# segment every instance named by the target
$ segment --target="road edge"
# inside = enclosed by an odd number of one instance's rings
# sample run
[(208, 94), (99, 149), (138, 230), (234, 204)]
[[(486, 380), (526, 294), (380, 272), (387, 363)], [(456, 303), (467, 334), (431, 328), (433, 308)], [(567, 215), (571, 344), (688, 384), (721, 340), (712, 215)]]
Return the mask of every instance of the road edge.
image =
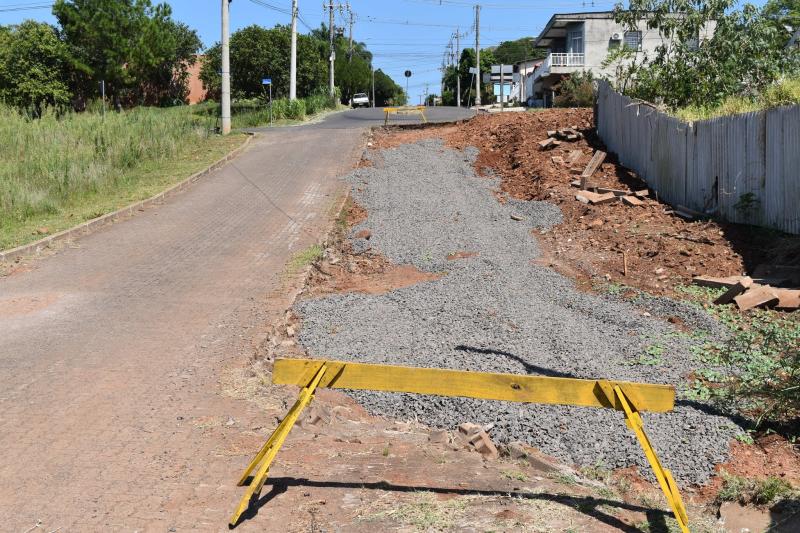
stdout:
[(6, 250), (0, 250), (0, 263), (15, 261), (24, 256), (37, 256), (57, 242), (75, 239), (89, 234), (94, 230), (123, 218), (130, 218), (139, 210), (150, 206), (188, 188), (192, 184), (208, 174), (220, 168), (243, 152), (249, 145), (255, 133), (244, 132), (247, 136), (243, 143), (204, 169), (197, 172), (151, 197), (134, 203), (62, 231), (30, 243)]

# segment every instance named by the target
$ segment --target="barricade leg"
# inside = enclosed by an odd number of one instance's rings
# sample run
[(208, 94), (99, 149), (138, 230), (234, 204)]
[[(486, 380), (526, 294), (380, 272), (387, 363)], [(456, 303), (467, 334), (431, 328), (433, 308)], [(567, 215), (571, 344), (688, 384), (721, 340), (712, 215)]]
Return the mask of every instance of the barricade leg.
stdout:
[(271, 464), (303, 410), (313, 399), (315, 391), (326, 370), (327, 366), (323, 364), (308, 385), (302, 389), (297, 400), (284, 419), (278, 426), (258, 453), (245, 470), (237, 485), (241, 486), (245, 485), (251, 473), (260, 464), (229, 523), (232, 527), (237, 524), (241, 516), (250, 506), (254, 499), (258, 497), (266, 479)]
[(615, 396), (623, 408), (626, 420), (626, 425), (633, 430), (649, 462), (663, 492), (683, 533), (689, 533), (688, 524), (688, 517), (677, 486), (669, 470), (662, 466), (644, 430), (643, 421), (639, 413), (624, 394), (621, 388), (617, 384), (614, 388)]

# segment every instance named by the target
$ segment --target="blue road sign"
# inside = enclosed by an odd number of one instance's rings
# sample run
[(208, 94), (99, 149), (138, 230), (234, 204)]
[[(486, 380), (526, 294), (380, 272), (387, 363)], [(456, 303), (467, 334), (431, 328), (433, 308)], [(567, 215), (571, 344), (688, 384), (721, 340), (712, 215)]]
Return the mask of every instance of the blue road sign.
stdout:
[(265, 78), (263, 79), (262, 80), (262, 85), (271, 85), (271, 78)]

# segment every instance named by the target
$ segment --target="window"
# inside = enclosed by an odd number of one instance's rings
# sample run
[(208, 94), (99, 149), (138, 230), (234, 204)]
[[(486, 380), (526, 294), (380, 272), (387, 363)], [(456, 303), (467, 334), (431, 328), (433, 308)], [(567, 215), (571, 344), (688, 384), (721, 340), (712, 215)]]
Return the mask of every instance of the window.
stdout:
[(584, 52), (583, 43), (583, 30), (575, 30), (568, 33), (568, 52), (573, 53), (579, 54)]
[(642, 45), (642, 31), (626, 31), (624, 35), (624, 48), (636, 51), (641, 51)]

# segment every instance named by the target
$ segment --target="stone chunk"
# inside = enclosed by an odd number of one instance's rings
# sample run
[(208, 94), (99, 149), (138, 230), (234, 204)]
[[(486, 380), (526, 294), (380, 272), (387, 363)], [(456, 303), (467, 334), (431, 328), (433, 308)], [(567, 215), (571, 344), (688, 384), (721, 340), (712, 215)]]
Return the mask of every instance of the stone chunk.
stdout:
[(629, 206), (636, 207), (644, 205), (644, 202), (638, 198), (634, 196), (630, 196), (626, 195), (621, 197), (623, 203)]

